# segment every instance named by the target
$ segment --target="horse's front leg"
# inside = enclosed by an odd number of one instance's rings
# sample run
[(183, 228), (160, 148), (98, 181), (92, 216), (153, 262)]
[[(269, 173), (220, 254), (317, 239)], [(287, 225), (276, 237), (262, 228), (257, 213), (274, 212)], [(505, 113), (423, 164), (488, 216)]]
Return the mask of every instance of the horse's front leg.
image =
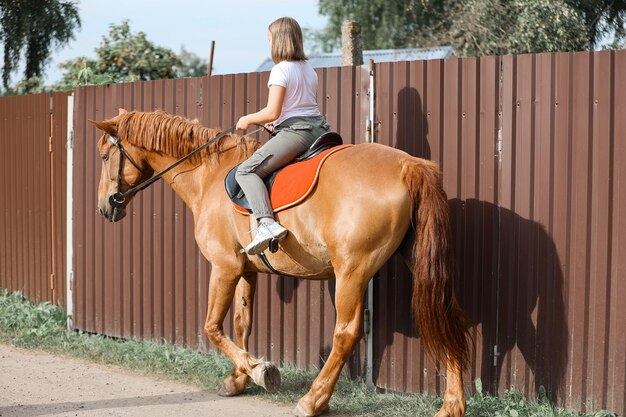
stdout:
[(241, 348), (247, 351), (249, 338), (251, 333), (253, 318), (253, 305), (255, 292), (256, 288), (257, 278), (256, 274), (245, 274), (240, 280), (236, 288), (235, 299), (235, 313), (234, 320), (236, 344)]
[[(235, 342), (243, 350), (248, 351), (248, 342), (251, 331), (253, 318), (253, 304), (257, 278), (256, 274), (247, 274), (240, 279), (235, 291), (235, 311), (234, 320)], [(232, 373), (224, 381), (224, 385), (218, 394), (224, 396), (233, 396), (241, 394), (245, 389), (249, 382), (250, 378), (247, 374), (241, 372), (235, 367)]]
[[(237, 379), (245, 380), (246, 378), (240, 375), (246, 375), (252, 378), (254, 382), (263, 387), (270, 392), (274, 392), (280, 387), (280, 374), (277, 368), (271, 363), (261, 361), (253, 357), (245, 350), (238, 346), (228, 337), (223, 333), (223, 322), (232, 302), (239, 278), (236, 274), (231, 273), (213, 265), (210, 280), (207, 318), (204, 329), (207, 336), (212, 343), (230, 359), (234, 366), (233, 375), (237, 375)], [(226, 387), (222, 390), (224, 395), (230, 392), (237, 392), (233, 387)]]

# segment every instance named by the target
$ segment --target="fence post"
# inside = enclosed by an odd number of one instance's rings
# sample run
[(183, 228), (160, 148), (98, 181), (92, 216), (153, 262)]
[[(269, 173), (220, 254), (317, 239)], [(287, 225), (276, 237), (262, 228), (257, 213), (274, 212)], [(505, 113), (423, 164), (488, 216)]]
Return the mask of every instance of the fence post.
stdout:
[[(368, 284), (367, 290), (365, 320), (366, 348), (366, 384), (370, 389), (375, 389), (375, 385), (373, 381), (374, 336), (373, 326), (374, 318), (374, 285), (372, 276)], [(370, 59), (369, 78), (368, 105), (368, 112), (366, 124), (366, 142), (374, 142), (375, 137), (374, 133), (375, 127), (374, 121), (375, 117), (374, 113), (375, 109), (375, 96), (374, 92), (375, 80), (374, 61)]]
[(72, 94), (67, 97), (67, 127), (66, 158), (66, 239), (66, 305), (67, 323), (68, 329), (73, 329), (73, 324), (74, 307), (73, 304), (73, 140), (74, 136), (73, 123), (74, 95)]

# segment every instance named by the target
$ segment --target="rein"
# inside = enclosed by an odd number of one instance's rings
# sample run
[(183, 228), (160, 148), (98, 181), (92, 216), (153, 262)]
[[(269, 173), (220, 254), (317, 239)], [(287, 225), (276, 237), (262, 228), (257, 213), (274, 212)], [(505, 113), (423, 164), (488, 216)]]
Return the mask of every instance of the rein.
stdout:
[[(163, 175), (198, 153), (205, 149), (213, 143), (235, 130), (235, 124), (228, 129), (222, 132), (201, 146), (175, 162), (171, 165), (147, 180), (131, 188), (125, 192), (122, 192), (122, 182), (123, 158), (125, 157), (130, 161), (133, 166), (143, 173), (143, 171), (124, 149), (119, 138), (109, 136), (111, 142), (120, 152), (120, 157), (117, 180), (117, 192), (109, 197), (109, 202), (113, 208), (117, 208), (121, 207), (128, 196), (143, 190), (162, 178)], [(262, 128), (250, 133), (252, 134), (261, 130)]]

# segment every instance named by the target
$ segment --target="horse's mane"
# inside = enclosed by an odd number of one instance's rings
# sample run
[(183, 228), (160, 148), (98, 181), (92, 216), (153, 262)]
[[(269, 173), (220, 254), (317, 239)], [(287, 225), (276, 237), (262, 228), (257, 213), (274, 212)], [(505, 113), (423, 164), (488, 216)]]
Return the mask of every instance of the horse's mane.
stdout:
[[(117, 129), (119, 138), (149, 151), (159, 152), (180, 159), (220, 134), (220, 130), (204, 127), (196, 120), (192, 120), (179, 116), (171, 115), (163, 111), (147, 112), (132, 112), (121, 113), (118, 117)], [(260, 145), (253, 139), (232, 134), (226, 136), (212, 144), (200, 154), (203, 158), (218, 157), (227, 144), (233, 144), (229, 148), (236, 146), (244, 156), (249, 154)], [(190, 160), (197, 162), (200, 156), (195, 156)]]

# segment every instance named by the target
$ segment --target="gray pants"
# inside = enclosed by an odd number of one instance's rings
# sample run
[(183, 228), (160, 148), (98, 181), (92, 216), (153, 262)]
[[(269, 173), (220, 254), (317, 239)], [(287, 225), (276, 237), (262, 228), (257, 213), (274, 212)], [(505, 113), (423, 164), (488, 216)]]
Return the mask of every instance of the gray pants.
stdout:
[(266, 176), (286, 165), (308, 149), (317, 138), (329, 130), (330, 126), (321, 115), (320, 117), (293, 117), (286, 120), (276, 127), (277, 134), (259, 149), (238, 167), (235, 178), (249, 201), (254, 216), (258, 219), (262, 217), (273, 217), (273, 212), (270, 201), (268, 191), (263, 181)]

